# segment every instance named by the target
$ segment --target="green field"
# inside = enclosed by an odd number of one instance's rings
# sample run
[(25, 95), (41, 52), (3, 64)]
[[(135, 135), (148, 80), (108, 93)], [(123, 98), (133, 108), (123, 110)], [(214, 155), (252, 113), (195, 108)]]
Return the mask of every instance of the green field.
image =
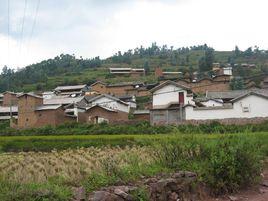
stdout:
[(62, 150), (70, 148), (88, 147), (117, 146), (131, 146), (135, 145), (142, 146), (148, 146), (158, 142), (165, 141), (182, 141), (186, 138), (192, 138), (206, 140), (216, 140), (220, 138), (224, 138), (228, 136), (241, 137), (245, 136), (249, 138), (256, 139), (261, 141), (268, 146), (268, 132), (262, 132), (248, 133), (220, 134), (167, 134), (135, 135), (131, 134), (105, 135), (76, 135), (34, 136), (0, 136), (0, 150), (3, 152), (7, 152), (14, 151), (12, 152), (27, 151), (50, 151), (54, 149), (58, 150)]
[[(85, 188), (87, 193), (104, 186), (134, 182), (145, 176), (152, 176), (161, 172), (172, 172), (178, 170), (192, 171), (197, 173), (199, 181), (204, 183), (216, 194), (232, 192), (257, 182), (261, 171), (265, 164), (261, 162), (268, 156), (268, 132), (246, 132), (230, 134), (182, 134), (178, 133), (170, 134), (132, 135), (73, 135), (51, 136), (0, 136), (0, 145), (2, 153), (0, 155), (0, 201), (20, 200), (24, 201), (47, 200), (55, 201), (59, 200), (66, 201), (71, 199), (73, 187), (81, 186)], [(138, 196), (137, 200), (145, 200)]]

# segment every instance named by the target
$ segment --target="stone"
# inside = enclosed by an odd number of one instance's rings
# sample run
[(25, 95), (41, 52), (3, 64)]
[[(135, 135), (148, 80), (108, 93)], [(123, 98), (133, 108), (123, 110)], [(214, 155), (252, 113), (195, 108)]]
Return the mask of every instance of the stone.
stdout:
[(73, 195), (74, 193), (74, 197), (73, 201), (85, 201), (86, 199), (86, 193), (84, 188), (82, 187), (77, 187), (79, 188), (74, 188), (73, 191), (74, 191)]
[(153, 177), (154, 178), (149, 178), (144, 181), (144, 184), (156, 183), (158, 181), (157, 178)]
[(125, 198), (123, 199), (127, 201), (132, 201), (133, 199), (133, 197), (127, 193), (122, 190), (118, 188), (117, 188), (114, 190), (114, 194), (120, 196), (121, 198)]
[(96, 191), (93, 195), (93, 196), (88, 199), (91, 201), (124, 201), (124, 199), (119, 196), (116, 195), (105, 191)]
[(261, 185), (265, 187), (268, 187), (268, 180), (266, 180), (262, 182)]
[(232, 201), (238, 201), (238, 198), (234, 196), (228, 196), (229, 200)]
[(187, 171), (180, 171), (178, 172), (177, 172), (173, 174), (173, 178), (180, 178), (189, 177), (187, 178), (197, 177), (196, 173), (191, 172)]

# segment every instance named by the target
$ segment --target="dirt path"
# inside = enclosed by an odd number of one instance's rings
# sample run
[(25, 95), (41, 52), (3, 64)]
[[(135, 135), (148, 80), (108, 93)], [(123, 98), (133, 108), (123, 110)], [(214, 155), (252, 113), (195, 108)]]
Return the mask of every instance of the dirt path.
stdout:
[(227, 196), (225, 196), (222, 198), (218, 198), (210, 200), (208, 201), (268, 201), (268, 170), (266, 170), (263, 174), (263, 180), (259, 186), (258, 186), (254, 189), (247, 190), (239, 192), (239, 193)]

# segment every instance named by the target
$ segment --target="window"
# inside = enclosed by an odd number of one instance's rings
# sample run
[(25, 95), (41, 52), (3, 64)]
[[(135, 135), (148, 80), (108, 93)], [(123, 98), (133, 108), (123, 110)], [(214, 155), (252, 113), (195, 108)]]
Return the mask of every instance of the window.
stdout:
[(245, 106), (243, 108), (242, 106), (242, 111), (245, 112), (249, 112), (249, 107)]

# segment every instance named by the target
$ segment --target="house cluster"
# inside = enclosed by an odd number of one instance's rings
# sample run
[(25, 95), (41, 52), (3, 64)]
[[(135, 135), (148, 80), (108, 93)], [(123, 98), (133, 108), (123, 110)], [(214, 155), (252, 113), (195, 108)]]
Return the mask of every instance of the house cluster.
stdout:
[[(54, 126), (68, 122), (79, 122), (92, 124), (106, 122), (114, 124), (130, 123), (132, 121), (150, 121), (151, 125), (172, 124), (180, 124), (184, 122), (213, 120), (218, 119), (239, 119), (268, 118), (268, 88), (231, 91), (229, 87), (231, 75), (220, 75), (212, 78), (206, 78), (198, 80), (193, 80), (189, 78), (170, 80), (163, 80), (158, 83), (148, 84), (141, 82), (129, 82), (110, 84), (98, 81), (89, 86), (85, 85), (65, 86), (58, 86), (54, 90), (41, 93), (16, 93), (7, 91), (0, 95), (0, 120), (10, 120), (11, 127), (19, 129), (40, 127), (48, 125)], [(143, 107), (140, 107), (138, 100), (144, 99), (145, 96), (148, 101), (143, 103)], [(263, 86), (267, 85), (267, 78), (263, 78)]]
[(207, 91), (205, 96), (197, 98), (195, 97), (195, 93), (188, 87), (176, 82), (170, 81), (166, 81), (151, 90), (153, 101), (152, 109), (150, 111), (150, 121), (152, 125), (167, 124), (178, 124), (189, 121), (225, 120), (231, 120), (234, 124), (238, 120), (243, 119), (268, 118), (268, 89), (262, 89), (241, 90), (227, 91)]

